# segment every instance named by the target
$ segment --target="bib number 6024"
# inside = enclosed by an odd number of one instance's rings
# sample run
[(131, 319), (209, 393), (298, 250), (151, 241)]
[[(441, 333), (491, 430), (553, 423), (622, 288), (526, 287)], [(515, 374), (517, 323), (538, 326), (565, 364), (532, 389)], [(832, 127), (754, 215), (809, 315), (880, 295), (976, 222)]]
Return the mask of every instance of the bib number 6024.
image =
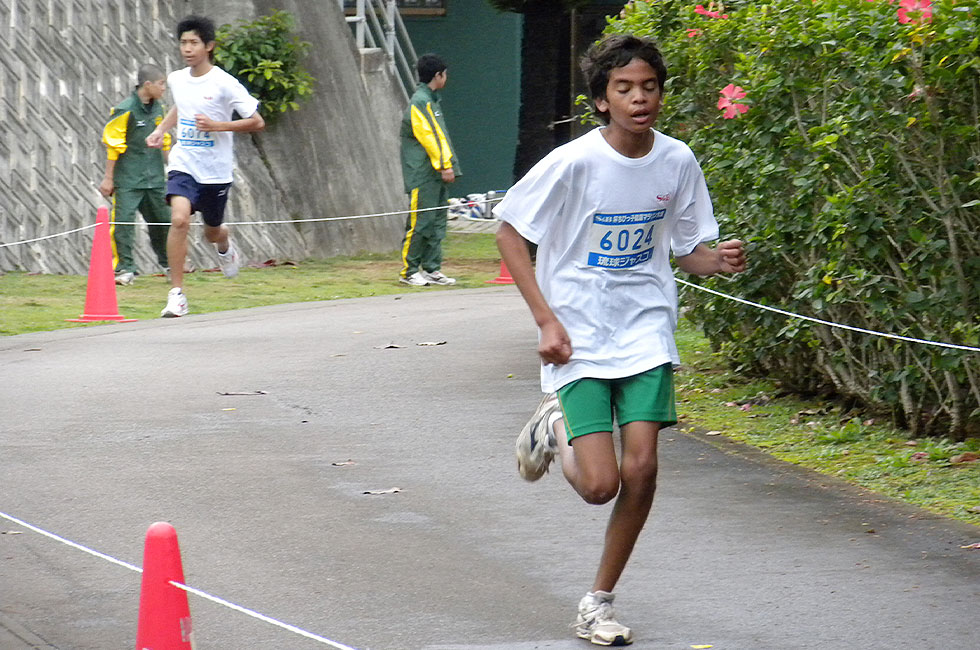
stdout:
[(613, 251), (622, 252), (643, 250), (651, 245), (654, 231), (654, 223), (650, 223), (644, 227), (624, 228), (606, 231), (599, 241), (600, 248), (604, 251)]

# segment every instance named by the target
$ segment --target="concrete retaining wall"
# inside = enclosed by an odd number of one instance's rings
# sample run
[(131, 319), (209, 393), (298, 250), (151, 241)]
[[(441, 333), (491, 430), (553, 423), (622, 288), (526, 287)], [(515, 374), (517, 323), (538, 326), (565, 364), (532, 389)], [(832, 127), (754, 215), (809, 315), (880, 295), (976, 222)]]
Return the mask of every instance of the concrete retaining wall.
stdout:
[[(96, 189), (104, 169), (105, 154), (99, 138), (110, 107), (132, 90), (138, 65), (152, 61), (169, 71), (181, 66), (172, 31), (181, 16), (193, 12), (208, 14), (219, 24), (281, 8), (294, 14), (300, 37), (314, 44), (306, 65), (317, 81), (314, 97), (261, 134), (236, 137), (235, 185), (228, 211), (228, 222), (332, 217), (404, 210), (395, 130), (402, 103), (383, 70), (360, 75), (360, 58), (337, 3), (323, 0), (226, 0), (219, 2), (176, 0), (0, 0), (0, 244), (45, 236), (92, 224), (97, 207), (106, 204)], [(239, 226), (233, 232), (248, 261), (321, 257), (367, 250), (395, 250), (401, 240), (403, 216), (331, 222), (331, 223)], [(0, 248), (0, 270), (86, 274), (92, 230), (29, 244)], [(214, 266), (213, 252), (195, 235), (189, 257), (200, 266)], [(138, 261), (145, 272), (157, 271), (145, 235), (138, 234)]]

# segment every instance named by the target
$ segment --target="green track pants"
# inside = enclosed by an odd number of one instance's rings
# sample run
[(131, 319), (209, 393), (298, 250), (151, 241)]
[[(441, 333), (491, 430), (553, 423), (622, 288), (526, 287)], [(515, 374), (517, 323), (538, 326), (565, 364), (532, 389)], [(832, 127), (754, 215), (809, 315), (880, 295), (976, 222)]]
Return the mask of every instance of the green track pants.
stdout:
[(113, 207), (111, 219), (113, 223), (110, 227), (114, 268), (117, 273), (125, 271), (138, 273), (133, 254), (133, 243), (135, 239), (135, 215), (138, 210), (147, 223), (152, 224), (148, 228), (151, 245), (161, 266), (168, 267), (166, 245), (169, 228), (155, 224), (170, 224), (170, 209), (165, 200), (165, 187), (149, 189), (130, 189), (116, 188), (113, 194)]
[[(400, 273), (402, 278), (407, 278), (421, 269), (427, 272), (433, 272), (441, 269), (442, 261), (442, 242), (446, 234), (448, 194), (447, 184), (440, 180), (434, 180), (423, 184), (410, 192), (410, 210), (406, 220), (406, 233), (403, 241), (402, 258), (403, 267)], [(425, 209), (441, 207), (441, 209)]]

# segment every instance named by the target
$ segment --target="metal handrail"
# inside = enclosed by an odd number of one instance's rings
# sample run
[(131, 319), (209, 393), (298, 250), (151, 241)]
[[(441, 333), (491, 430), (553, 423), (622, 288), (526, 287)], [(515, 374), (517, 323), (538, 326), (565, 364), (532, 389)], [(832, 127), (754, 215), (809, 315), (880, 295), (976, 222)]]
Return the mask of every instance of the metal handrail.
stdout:
[[(405, 100), (413, 93), (416, 83), (415, 65), (417, 56), (410, 37), (399, 12), (395, 0), (357, 0), (354, 4), (354, 15), (346, 16), (346, 22), (352, 26), (356, 43), (359, 49), (370, 48), (382, 49), (386, 54), (389, 71), (397, 80)], [(337, 0), (342, 11), (351, 7), (345, 7), (345, 0)]]

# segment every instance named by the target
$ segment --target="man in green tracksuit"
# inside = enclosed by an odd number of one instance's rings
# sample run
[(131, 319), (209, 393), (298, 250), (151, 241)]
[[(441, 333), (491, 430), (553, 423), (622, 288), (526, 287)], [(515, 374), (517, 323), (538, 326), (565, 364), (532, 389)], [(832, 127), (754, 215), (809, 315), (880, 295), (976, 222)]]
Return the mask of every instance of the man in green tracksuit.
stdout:
[(401, 129), (401, 161), (405, 190), (410, 196), (410, 209), (406, 223), (406, 232), (402, 248), (402, 269), (398, 280), (412, 286), (425, 286), (429, 284), (450, 285), (456, 282), (442, 273), (442, 242), (446, 232), (448, 193), (447, 187), (460, 173), (457, 157), (453, 149), (444, 121), (437, 92), (447, 84), (447, 65), (435, 54), (425, 54), (418, 59), (417, 67), (420, 83), (404, 114)]
[(166, 76), (159, 67), (149, 64), (141, 67), (138, 72), (138, 84), (134, 92), (111, 110), (111, 117), (103, 132), (103, 141), (107, 148), (107, 162), (104, 177), (98, 189), (104, 196), (113, 200), (111, 236), (117, 284), (130, 284), (138, 272), (133, 256), (134, 226), (116, 224), (134, 224), (137, 209), (150, 226), (149, 234), (152, 247), (161, 266), (168, 267), (166, 247), (169, 228), (157, 224), (170, 224), (170, 211), (166, 201), (165, 152), (169, 150), (169, 134), (162, 149), (148, 148), (145, 139), (163, 119), (164, 111), (159, 101), (166, 89)]

